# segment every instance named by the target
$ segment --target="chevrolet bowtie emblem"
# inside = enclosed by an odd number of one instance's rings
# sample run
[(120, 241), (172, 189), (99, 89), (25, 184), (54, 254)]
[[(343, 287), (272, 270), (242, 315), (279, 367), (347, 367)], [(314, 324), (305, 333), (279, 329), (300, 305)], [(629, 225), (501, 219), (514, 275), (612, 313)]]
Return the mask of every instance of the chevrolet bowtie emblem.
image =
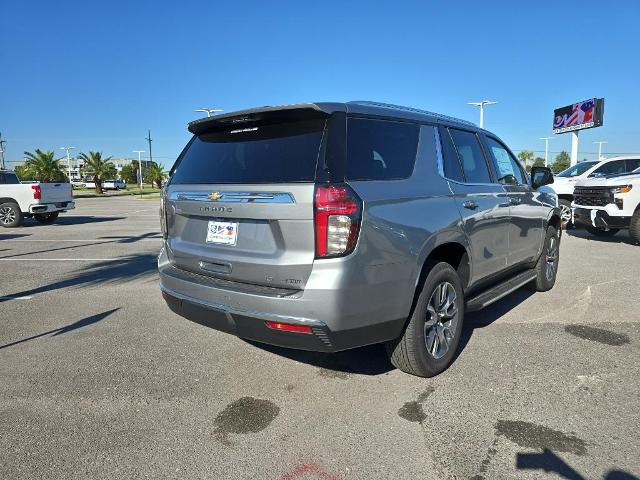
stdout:
[(218, 192), (214, 192), (207, 196), (212, 201), (216, 201), (222, 198), (222, 194)]

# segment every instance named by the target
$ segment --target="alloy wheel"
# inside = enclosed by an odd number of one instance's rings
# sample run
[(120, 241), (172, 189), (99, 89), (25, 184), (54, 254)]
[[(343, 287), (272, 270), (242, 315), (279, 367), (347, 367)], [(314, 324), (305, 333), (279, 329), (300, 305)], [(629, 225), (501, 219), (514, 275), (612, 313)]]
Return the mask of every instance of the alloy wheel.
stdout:
[(550, 237), (546, 255), (546, 261), (545, 276), (548, 281), (552, 281), (554, 277), (556, 268), (558, 255), (557, 240), (556, 236)]
[(3, 207), (0, 211), (0, 222), (4, 225), (8, 225), (14, 222), (16, 218), (16, 214), (13, 208), (9, 207)]
[(560, 206), (561, 210), (561, 217), (562, 223), (566, 225), (567, 224), (571, 223), (572, 219), (572, 214), (570, 206), (562, 205)]
[(455, 336), (458, 325), (458, 317), (457, 296), (454, 288), (452, 284), (448, 282), (443, 282), (436, 286), (428, 300), (426, 318), (424, 329), (425, 341), (428, 353), (435, 359), (439, 359), (446, 355)]

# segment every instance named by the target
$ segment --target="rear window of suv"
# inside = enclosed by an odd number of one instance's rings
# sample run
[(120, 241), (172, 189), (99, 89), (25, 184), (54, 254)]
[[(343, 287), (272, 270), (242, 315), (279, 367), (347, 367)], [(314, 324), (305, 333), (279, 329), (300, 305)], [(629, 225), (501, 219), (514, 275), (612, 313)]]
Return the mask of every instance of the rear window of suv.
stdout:
[(346, 180), (381, 180), (404, 179), (410, 177), (413, 171), (416, 157), (419, 134), (419, 128), (417, 124), (358, 118), (349, 118), (347, 122), (347, 155)]
[(225, 131), (206, 132), (195, 136), (176, 166), (171, 178), (171, 184), (236, 184), (309, 182), (314, 181), (319, 152), (326, 120), (309, 120), (288, 123), (254, 126), (245, 124)]

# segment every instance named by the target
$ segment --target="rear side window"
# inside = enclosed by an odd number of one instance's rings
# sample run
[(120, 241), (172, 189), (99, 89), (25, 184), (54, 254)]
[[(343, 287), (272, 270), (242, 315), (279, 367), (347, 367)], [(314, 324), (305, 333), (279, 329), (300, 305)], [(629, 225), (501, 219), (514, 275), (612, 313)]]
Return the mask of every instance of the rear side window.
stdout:
[(419, 128), (417, 124), (367, 119), (351, 118), (347, 120), (347, 157), (346, 180), (381, 180), (402, 179), (410, 177), (414, 169), (419, 133)]
[(15, 174), (13, 173), (3, 172), (5, 173), (0, 173), (0, 184), (16, 184), (20, 183), (19, 180)]
[(440, 132), (443, 160), (443, 166), (444, 176), (449, 179), (460, 182), (464, 182), (465, 180), (462, 172), (462, 168), (456, 151), (447, 128), (440, 128), (439, 133)]
[(491, 183), (489, 172), (479, 141), (476, 134), (462, 130), (450, 129), (450, 134), (456, 148), (464, 174), (467, 183)]
[(310, 182), (314, 181), (317, 163), (325, 124), (325, 120), (310, 120), (279, 124), (255, 126), (243, 124), (234, 129), (199, 134), (194, 138), (177, 165), (171, 178), (171, 184), (234, 184)]

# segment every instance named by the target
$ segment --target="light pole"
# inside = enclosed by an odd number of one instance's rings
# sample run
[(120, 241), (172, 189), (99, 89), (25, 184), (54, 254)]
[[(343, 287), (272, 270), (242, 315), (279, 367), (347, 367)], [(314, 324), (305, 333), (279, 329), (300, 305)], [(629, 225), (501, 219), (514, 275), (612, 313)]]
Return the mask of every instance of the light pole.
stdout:
[(67, 146), (65, 147), (61, 147), (59, 148), (66, 151), (68, 176), (69, 180), (70, 183), (71, 181), (71, 175), (70, 160), (70, 156), (69, 152), (71, 149), (75, 149), (75, 147), (71, 146)]
[(480, 122), (479, 124), (480, 128), (484, 128), (484, 107), (490, 105), (494, 105), (498, 103), (499, 102), (494, 101), (482, 100), (484, 101), (476, 102), (468, 102), (469, 105), (478, 106), (480, 109)]
[(200, 112), (207, 113), (207, 117), (211, 117), (212, 113), (222, 112), (225, 111), (221, 109), (203, 108), (201, 109), (196, 109), (195, 112)]
[(6, 144), (6, 141), (2, 140), (2, 136), (0, 132), (0, 170), (4, 170), (5, 168), (4, 155), (4, 144)]
[(600, 161), (602, 158), (602, 144), (609, 143), (606, 141), (597, 141), (592, 143), (597, 144), (599, 145), (598, 154), (598, 160)]
[(549, 166), (548, 165), (548, 150), (549, 140), (553, 139), (553, 137), (543, 137), (539, 139), (545, 141), (545, 167)]
[(139, 171), (139, 177), (140, 193), (142, 196), (143, 190), (142, 182), (143, 180), (142, 176), (141, 159), (141, 153), (145, 153), (145, 151), (139, 150), (133, 151), (133, 153), (138, 153)]

